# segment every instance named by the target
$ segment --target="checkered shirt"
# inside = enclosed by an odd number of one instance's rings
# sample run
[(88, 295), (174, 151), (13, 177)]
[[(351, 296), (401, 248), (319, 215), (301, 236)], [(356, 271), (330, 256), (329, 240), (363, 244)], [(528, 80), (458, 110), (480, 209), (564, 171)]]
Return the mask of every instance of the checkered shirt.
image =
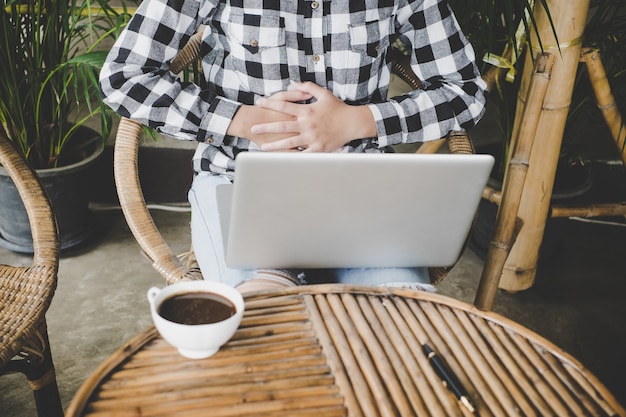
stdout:
[[(367, 105), (373, 114), (377, 129), (377, 137), (351, 141), (342, 150), (348, 152), (387, 152), (393, 144), (435, 140), (454, 130), (468, 129), (477, 123), (484, 111), (486, 85), (480, 78), (473, 51), (446, 2), (435, 0), (309, 0), (305, 1), (271, 0), (144, 0), (110, 52), (100, 77), (102, 93), (107, 104), (120, 114), (148, 125), (167, 135), (200, 142), (194, 158), (194, 170), (233, 174), (236, 153), (259, 148), (247, 139), (225, 135), (229, 124), (241, 104), (253, 104), (256, 98), (285, 90), (291, 81), (310, 81), (328, 89), (348, 104)], [(207, 89), (182, 81), (168, 70), (168, 64), (186, 42), (201, 27), (205, 28), (200, 52)], [(387, 100), (391, 66), (389, 50), (397, 38), (408, 47), (413, 70), (426, 87)]]

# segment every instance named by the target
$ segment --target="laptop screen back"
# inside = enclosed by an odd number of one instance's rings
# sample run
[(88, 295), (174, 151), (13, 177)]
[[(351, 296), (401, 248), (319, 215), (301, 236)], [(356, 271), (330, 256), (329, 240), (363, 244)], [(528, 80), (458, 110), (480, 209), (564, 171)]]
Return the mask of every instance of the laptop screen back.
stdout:
[(248, 152), (238, 155), (234, 184), (217, 191), (224, 237), (227, 264), (233, 268), (296, 268), (449, 266), (458, 260), (493, 163), (493, 158), (488, 155), (411, 154), (279, 153)]

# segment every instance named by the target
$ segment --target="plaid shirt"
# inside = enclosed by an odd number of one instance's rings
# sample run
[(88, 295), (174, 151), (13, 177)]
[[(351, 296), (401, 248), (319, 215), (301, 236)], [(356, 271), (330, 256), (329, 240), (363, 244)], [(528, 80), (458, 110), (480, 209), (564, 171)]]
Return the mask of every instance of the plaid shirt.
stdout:
[[(112, 49), (100, 75), (102, 91), (106, 102), (117, 112), (155, 128), (164, 134), (200, 142), (194, 160), (194, 170), (233, 174), (235, 156), (239, 151), (259, 148), (247, 139), (225, 135), (229, 124), (241, 104), (253, 104), (255, 99), (287, 89), (290, 81), (311, 81), (330, 90), (346, 103), (368, 105), (374, 117), (377, 128), (377, 137), (352, 141), (342, 149), (348, 152), (386, 152), (394, 144), (433, 140), (443, 137), (453, 130), (469, 129), (483, 115), (485, 86), (475, 64), (474, 52), (445, 1), (431, 0), (308, 0), (302, 1), (258, 0), (144, 0)], [(209, 89), (182, 81), (168, 70), (168, 64), (187, 40), (201, 25), (205, 29), (200, 54)], [(413, 70), (424, 84), (424, 89), (387, 99), (391, 64), (388, 52), (397, 38), (409, 48)]]

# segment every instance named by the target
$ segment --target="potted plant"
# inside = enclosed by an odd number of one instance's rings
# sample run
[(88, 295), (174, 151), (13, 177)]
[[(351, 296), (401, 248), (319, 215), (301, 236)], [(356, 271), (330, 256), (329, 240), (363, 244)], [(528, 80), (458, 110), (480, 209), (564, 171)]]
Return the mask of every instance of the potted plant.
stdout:
[[(62, 248), (72, 247), (86, 239), (89, 225), (88, 200), (89, 192), (88, 183), (89, 165), (101, 152), (112, 126), (112, 114), (99, 98), (98, 73), (106, 55), (105, 39), (113, 39), (129, 18), (125, 7), (112, 7), (109, 0), (3, 0), (0, 12), (0, 34), (2, 41), (0, 48), (0, 134), (5, 134), (37, 172), (52, 201), (59, 225)], [(0, 245), (19, 252), (32, 252), (32, 242), (24, 208), (14, 196), (15, 189), (0, 166), (0, 191), (9, 194), (0, 194)], [(100, 120), (100, 131), (89, 128), (87, 124), (96, 115)]]

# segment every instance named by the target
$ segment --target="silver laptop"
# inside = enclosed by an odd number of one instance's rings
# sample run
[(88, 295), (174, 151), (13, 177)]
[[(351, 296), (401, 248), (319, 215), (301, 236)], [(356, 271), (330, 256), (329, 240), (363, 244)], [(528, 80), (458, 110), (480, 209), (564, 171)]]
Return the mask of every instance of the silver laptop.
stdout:
[(234, 184), (219, 187), (217, 195), (225, 246), (226, 262), (231, 268), (297, 268), (450, 266), (458, 259), (494, 161), (490, 155), (410, 154), (284, 153), (247, 152), (237, 156)]

